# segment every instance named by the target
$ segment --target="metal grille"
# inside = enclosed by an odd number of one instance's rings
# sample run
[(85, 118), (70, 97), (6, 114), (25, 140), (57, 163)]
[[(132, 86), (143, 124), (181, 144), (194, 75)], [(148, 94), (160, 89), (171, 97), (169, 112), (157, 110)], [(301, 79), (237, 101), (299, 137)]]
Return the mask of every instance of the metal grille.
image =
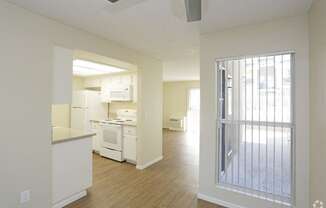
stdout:
[(294, 167), (293, 160), (294, 133), (293, 103), (293, 73), (294, 53), (283, 53), (273, 55), (246, 57), (227, 59), (217, 61), (219, 97), (219, 101), (218, 142), (219, 146), (218, 173), (218, 183), (232, 189), (260, 196), (291, 204), (293, 199), (294, 177), (293, 171)]

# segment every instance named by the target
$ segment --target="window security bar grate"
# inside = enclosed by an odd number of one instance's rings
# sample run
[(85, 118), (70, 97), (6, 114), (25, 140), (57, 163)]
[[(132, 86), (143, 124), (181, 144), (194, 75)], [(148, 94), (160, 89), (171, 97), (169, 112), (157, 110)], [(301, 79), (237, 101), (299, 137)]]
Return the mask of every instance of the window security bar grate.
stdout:
[(293, 72), (294, 54), (290, 53), (274, 55), (238, 58), (221, 60), (217, 61), (217, 66), (219, 85), (217, 86), (219, 90), (218, 105), (219, 109), (218, 122), (218, 143), (219, 147), (218, 166), (218, 184), (235, 190), (264, 197), (285, 203), (292, 204), (293, 200), (294, 180), (294, 166), (293, 161), (294, 153), (294, 141), (293, 94)]

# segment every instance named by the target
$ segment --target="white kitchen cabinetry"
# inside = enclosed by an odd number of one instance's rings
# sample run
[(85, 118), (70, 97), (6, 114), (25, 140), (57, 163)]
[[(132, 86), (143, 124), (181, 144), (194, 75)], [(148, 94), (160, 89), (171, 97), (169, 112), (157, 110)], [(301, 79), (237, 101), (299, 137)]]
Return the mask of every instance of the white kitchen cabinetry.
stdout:
[(121, 75), (114, 75), (106, 78), (103, 80), (110, 82), (110, 85), (132, 85), (132, 75), (130, 74), (123, 74)]
[(52, 104), (70, 104), (72, 101), (72, 80), (73, 74), (72, 76), (73, 54), (73, 50), (68, 49), (59, 47), (54, 47), (53, 52), (53, 67), (52, 94)]
[(133, 91), (133, 102), (136, 103), (137, 103), (137, 99), (138, 93), (137, 94), (138, 90), (138, 85), (137, 74), (133, 74), (135, 75), (132, 75), (132, 79)]
[(102, 102), (109, 102), (110, 100), (110, 89), (112, 86), (112, 81), (111, 77), (104, 77), (106, 78), (102, 78), (101, 83), (101, 98)]
[(119, 75), (115, 75), (111, 77), (111, 85), (115, 86), (116, 85), (121, 85), (122, 81), (121, 83), (121, 76)]
[(92, 141), (92, 147), (94, 152), (99, 153), (100, 151), (101, 146), (100, 143), (100, 139), (102, 134), (101, 130), (100, 123), (96, 121), (91, 121), (91, 131), (97, 135), (93, 136)]
[(129, 162), (136, 164), (136, 150), (137, 138), (136, 127), (130, 126), (124, 126), (123, 128), (123, 132), (124, 150), (124, 158)]
[(125, 85), (132, 85), (133, 83), (132, 84), (133, 79), (132, 81), (132, 75), (121, 75), (120, 78), (120, 84)]
[(84, 87), (87, 88), (91, 89), (94, 88), (100, 88), (101, 86), (101, 79), (98, 77), (89, 77), (85, 79), (84, 82)]

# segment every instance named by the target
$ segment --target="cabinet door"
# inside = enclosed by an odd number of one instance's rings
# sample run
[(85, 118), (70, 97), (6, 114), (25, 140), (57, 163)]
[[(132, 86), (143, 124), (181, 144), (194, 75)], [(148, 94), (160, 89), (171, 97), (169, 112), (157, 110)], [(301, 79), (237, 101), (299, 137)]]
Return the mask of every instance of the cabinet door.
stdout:
[(132, 136), (136, 137), (137, 135), (137, 131), (136, 127), (130, 126), (124, 126), (123, 131), (124, 136)]
[(101, 146), (100, 143), (100, 139), (101, 139), (100, 135), (100, 131), (98, 130), (94, 130), (93, 132), (97, 134), (94, 136), (93, 137), (93, 151), (97, 152), (98, 154), (100, 151)]
[(121, 85), (121, 76), (117, 75), (113, 76), (112, 75), (110, 85), (113, 86), (117, 86)]
[(52, 103), (55, 104), (70, 104), (72, 101), (72, 81), (73, 75), (72, 77), (73, 63), (73, 51), (69, 49), (58, 47), (54, 47), (53, 54), (53, 71), (52, 94)]
[(138, 85), (137, 74), (133, 74), (135, 75), (132, 75), (132, 79), (133, 93), (133, 102), (136, 103), (137, 103), (138, 89)]
[(108, 90), (110, 86), (111, 80), (111, 78), (109, 77), (105, 77), (101, 79), (101, 91), (104, 92)]
[(90, 78), (86, 78), (84, 81), (84, 87), (87, 88), (100, 88), (101, 86), (101, 79), (97, 77), (88, 77)]
[(102, 90), (101, 95), (101, 102), (104, 103), (109, 103), (110, 101), (110, 96), (109, 92), (103, 92)]
[(106, 77), (102, 79), (101, 80), (101, 98), (102, 102), (109, 102), (110, 96), (109, 98), (110, 90), (111, 86), (112, 88), (112, 77)]
[(124, 85), (132, 85), (132, 80), (133, 82), (132, 77), (132, 75), (122, 75), (121, 78), (121, 84)]
[(93, 136), (92, 141), (92, 145), (93, 151), (98, 152), (99, 152), (100, 148), (100, 127), (98, 122), (94, 122), (93, 121), (89, 122), (91, 123), (91, 131), (97, 135)]
[(97, 152), (97, 135), (96, 135), (92, 137), (92, 147), (93, 151)]
[(136, 162), (136, 144), (137, 138), (133, 136), (129, 136), (125, 135), (124, 138), (124, 158), (132, 162)]

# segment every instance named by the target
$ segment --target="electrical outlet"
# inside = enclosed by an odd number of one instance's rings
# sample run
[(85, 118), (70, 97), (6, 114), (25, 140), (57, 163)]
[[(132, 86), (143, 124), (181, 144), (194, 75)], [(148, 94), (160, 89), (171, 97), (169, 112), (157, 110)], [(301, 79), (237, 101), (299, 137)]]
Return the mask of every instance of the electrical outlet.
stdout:
[(30, 201), (30, 190), (26, 190), (22, 192), (21, 191), (20, 198), (20, 203), (23, 204), (29, 201)]

